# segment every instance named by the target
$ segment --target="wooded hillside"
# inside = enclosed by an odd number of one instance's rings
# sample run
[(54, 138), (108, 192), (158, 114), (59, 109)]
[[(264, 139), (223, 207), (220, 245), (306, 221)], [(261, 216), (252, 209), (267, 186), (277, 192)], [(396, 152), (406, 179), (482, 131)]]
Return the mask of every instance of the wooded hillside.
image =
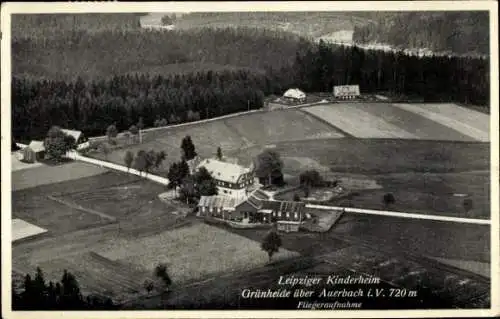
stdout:
[(193, 62), (204, 64), (220, 65), (219, 69), (245, 67), (261, 71), (271, 68), (279, 68), (292, 64), (296, 52), (310, 45), (304, 40), (292, 34), (268, 30), (237, 28), (218, 29), (220, 30), (204, 29), (166, 32), (162, 31), (140, 31), (122, 32), (106, 31), (93, 34), (85, 32), (66, 32), (62, 37), (15, 40), (12, 45), (13, 75), (72, 80), (79, 76), (85, 79), (100, 79), (116, 75), (123, 75), (135, 72), (165, 74), (163, 68), (171, 69), (178, 65), (177, 72), (182, 72), (182, 64)]
[(375, 13), (369, 14), (373, 22), (362, 26), (355, 26), (353, 40), (359, 43), (380, 43), (389, 44), (401, 48), (427, 48), (435, 52), (450, 52), (461, 54), (489, 54), (489, 19), (488, 12), (475, 11), (477, 12), (433, 12)]

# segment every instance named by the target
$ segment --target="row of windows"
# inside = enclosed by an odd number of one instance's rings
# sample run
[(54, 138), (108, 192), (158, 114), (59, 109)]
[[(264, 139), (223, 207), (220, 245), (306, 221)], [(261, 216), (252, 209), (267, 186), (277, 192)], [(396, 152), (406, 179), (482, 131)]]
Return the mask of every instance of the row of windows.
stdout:
[[(273, 211), (273, 216), (282, 217), (290, 218), (290, 216), (293, 215), (289, 212), (283, 213), (281, 211), (275, 212), (277, 211)], [(298, 212), (295, 212), (294, 214), (294, 218), (297, 219), (299, 218), (299, 216)]]
[(218, 180), (216, 181), (216, 185), (223, 187), (234, 188), (242, 188), (248, 186), (252, 184), (252, 181), (250, 180), (239, 184), (235, 184)]

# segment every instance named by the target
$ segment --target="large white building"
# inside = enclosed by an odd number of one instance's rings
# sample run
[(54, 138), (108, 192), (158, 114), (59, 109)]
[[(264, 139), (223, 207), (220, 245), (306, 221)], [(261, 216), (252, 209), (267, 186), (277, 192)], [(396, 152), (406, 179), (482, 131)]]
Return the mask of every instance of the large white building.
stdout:
[(219, 195), (224, 195), (239, 198), (245, 198), (247, 195), (248, 189), (252, 187), (254, 183), (254, 178), (251, 169), (234, 163), (230, 163), (211, 158), (202, 160), (197, 166), (198, 169), (204, 166), (214, 179), (215, 179)]

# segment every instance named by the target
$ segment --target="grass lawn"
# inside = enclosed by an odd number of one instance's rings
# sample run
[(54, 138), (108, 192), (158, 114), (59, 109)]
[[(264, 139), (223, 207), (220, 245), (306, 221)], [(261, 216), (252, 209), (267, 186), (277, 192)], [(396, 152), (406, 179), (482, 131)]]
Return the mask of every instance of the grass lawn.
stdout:
[[(67, 233), (80, 229), (92, 227), (108, 223), (108, 221), (96, 215), (77, 209), (73, 208), (50, 199), (49, 196), (59, 196), (69, 190), (74, 193), (93, 191), (98, 192), (109, 187), (118, 187), (137, 180), (139, 178), (114, 172), (108, 172), (103, 174), (86, 177), (75, 180), (67, 181), (15, 191), (12, 194), (12, 206), (13, 218), (19, 218), (25, 220), (45, 229), (52, 235)], [(82, 163), (71, 163), (65, 165), (78, 164)]]
[(404, 138), (411, 139), (418, 137), (401, 127), (396, 126), (386, 121), (382, 118), (371, 114), (360, 109), (357, 103), (345, 104), (340, 103), (334, 104), (320, 105), (303, 108), (303, 110), (326, 121), (332, 125), (358, 138)]
[(38, 186), (79, 179), (85, 177), (101, 174), (107, 171), (106, 169), (93, 165), (80, 162), (69, 162), (59, 165), (51, 166), (45, 165), (36, 167), (32, 169), (20, 170), (12, 172), (12, 191), (15, 191)]
[(378, 103), (337, 103), (337, 104), (314, 106), (302, 109), (324, 120), (344, 131), (358, 138), (394, 138), (440, 140), (473, 141), (489, 142), (489, 116), (485, 114), (452, 104), (400, 104)]
[[(275, 143), (273, 149), (283, 157), (301, 157), (305, 155), (323, 166), (329, 167), (332, 172), (356, 174), (382, 174), (416, 172), (433, 172), (437, 173), (479, 170), (489, 170), (490, 163), (489, 156), (490, 149), (488, 143), (477, 143), (434, 141), (389, 139), (374, 139), (370, 140), (358, 139), (320, 139), (322, 140), (298, 141)], [(255, 147), (239, 151), (229, 155), (237, 157), (243, 162), (262, 151), (262, 147)], [(284, 172), (289, 174), (298, 173), (303, 167), (290, 167), (285, 165)]]
[(395, 104), (397, 107), (429, 119), (449, 128), (461, 132), (473, 139), (485, 142), (489, 141), (489, 128), (490, 116), (481, 112), (476, 111), (472, 109), (458, 106), (454, 104)]
[[(215, 156), (217, 148), (221, 147), (223, 154), (256, 145), (262, 146), (269, 143), (289, 140), (323, 138), (338, 138), (342, 136), (338, 131), (313, 117), (297, 110), (281, 110), (270, 112), (262, 112), (209, 122), (146, 132), (143, 137), (144, 142), (140, 144), (126, 145), (124, 138), (118, 141), (123, 147), (115, 148), (107, 157), (100, 151), (89, 153), (90, 156), (123, 165), (125, 153), (129, 150), (135, 154), (140, 150), (147, 150), (166, 151), (167, 157), (163, 165), (156, 173), (165, 174), (168, 169), (170, 163), (181, 160), (181, 141), (187, 135), (191, 136), (197, 152), (202, 157), (211, 157)], [(256, 122), (260, 129), (256, 130)]]
[[(438, 174), (396, 174), (374, 177), (384, 188), (362, 191), (350, 199), (333, 200), (332, 203), (336, 205), (345, 205), (349, 203), (356, 207), (373, 209), (401, 211), (428, 214), (439, 214), (457, 217), (490, 219), (489, 172), (481, 172)], [(383, 195), (390, 192), (395, 196), (396, 202), (386, 208), (382, 201)], [(464, 198), (472, 199), (473, 203), (473, 209), (467, 212), (463, 207)]]
[[(235, 271), (246, 270), (256, 267), (265, 265), (268, 260), (267, 254), (261, 250), (259, 243), (216, 227), (203, 224), (197, 224), (190, 227), (185, 227), (165, 232), (152, 236), (135, 239), (118, 239), (101, 246), (99, 253), (109, 259), (129, 264), (138, 269), (151, 272), (158, 263), (166, 263), (169, 268), (169, 273), (176, 284), (189, 280), (200, 279), (208, 275), (219, 274)], [(297, 254), (286, 250), (281, 250), (272, 258), (276, 260), (294, 256)]]
[(255, 144), (260, 145), (282, 141), (302, 139), (325, 138), (339, 138), (344, 136), (328, 125), (305, 113), (292, 109), (290, 110), (280, 110), (264, 113), (252, 114), (225, 120), (226, 124), (241, 135)]

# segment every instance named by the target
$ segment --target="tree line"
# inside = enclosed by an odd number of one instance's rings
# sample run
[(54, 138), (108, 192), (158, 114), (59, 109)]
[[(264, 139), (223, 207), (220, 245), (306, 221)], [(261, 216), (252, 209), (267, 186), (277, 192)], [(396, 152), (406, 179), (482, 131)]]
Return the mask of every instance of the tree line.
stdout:
[(74, 80), (78, 75), (86, 80), (106, 78), (112, 75), (123, 75), (131, 73), (160, 74), (165, 73), (168, 66), (192, 62), (229, 68), (242, 67), (263, 71), (270, 69), (279, 69), (292, 63), (295, 53), (305, 47), (312, 45), (307, 40), (286, 32), (252, 28), (232, 28), (210, 29), (205, 28), (182, 31), (176, 30), (169, 31), (155, 30), (106, 31), (95, 33), (80, 31), (60, 31), (65, 33), (57, 37), (20, 38), (12, 40), (12, 74), (17, 75), (25, 75), (53, 79)]
[(80, 292), (80, 286), (75, 276), (71, 273), (65, 270), (60, 281), (55, 283), (51, 281), (47, 283), (43, 271), (38, 267), (33, 278), (29, 273), (25, 275), (22, 285), (22, 289), (12, 289), (12, 306), (13, 310), (111, 310), (119, 308), (108, 298), (100, 297), (91, 295), (85, 296)]
[(360, 26), (354, 28), (353, 41), (360, 43), (383, 43), (404, 48), (428, 48), (435, 52), (450, 52), (462, 54), (489, 54), (489, 17), (487, 11), (477, 11), (473, 12), (435, 12), (431, 13), (419, 12), (407, 12), (393, 13), (383, 12), (373, 15), (374, 22)]
[[(265, 95), (280, 94), (290, 87), (298, 87), (307, 92), (332, 92), (333, 85), (359, 84), (363, 93), (390, 92), (395, 95), (414, 96), (430, 102), (441, 101), (489, 105), (489, 59), (439, 56), (421, 58), (400, 53), (377, 51), (327, 44), (321, 41), (317, 44), (293, 45), (279, 57), (275, 54), (278, 46), (268, 39), (270, 48), (257, 40), (250, 54), (247, 40), (237, 41), (239, 34), (235, 31), (219, 41), (233, 40), (231, 52), (241, 43), (245, 44), (245, 59), (226, 63), (244, 64), (257, 69), (225, 69), (216, 71), (208, 70), (179, 74), (156, 75), (152, 74), (137, 74), (118, 75), (97, 80), (86, 80), (81, 77), (71, 81), (67, 80), (33, 79), (26, 77), (14, 77), (12, 83), (13, 133), (17, 140), (24, 141), (44, 136), (48, 129), (54, 125), (82, 130), (88, 136), (103, 135), (110, 123), (114, 123), (119, 131), (128, 130), (141, 116), (145, 127), (149, 127), (215, 117), (236, 112), (263, 107)], [(127, 37), (140, 44), (140, 37), (125, 33), (122, 37)], [(199, 31), (206, 36), (214, 34), (209, 31)], [(260, 65), (266, 67), (265, 71), (256, 68)], [(244, 33), (241, 37), (246, 39), (251, 36)], [(220, 52), (218, 48), (208, 53)]]
[(359, 84), (362, 93), (390, 92), (396, 95), (414, 96), (430, 102), (437, 102), (441, 101), (477, 104), (487, 106), (489, 102), (489, 59), (465, 57), (451, 57), (443, 56), (421, 57), (406, 55), (400, 52), (388, 52), (362, 49), (355, 47), (336, 46), (320, 41), (317, 47), (307, 50), (303, 55), (297, 54), (294, 66), (296, 85), (310, 92), (331, 92), (333, 85)]
[(20, 140), (36, 139), (44, 136), (50, 127), (54, 125), (81, 130), (88, 136), (104, 135), (110, 123), (114, 123), (119, 131), (128, 130), (142, 116), (145, 128), (167, 123), (172, 124), (214, 117), (263, 107), (264, 94), (273, 90), (271, 81), (263, 74), (240, 70), (216, 72), (209, 71), (178, 75), (148, 77), (144, 75), (117, 76), (107, 80), (85, 82), (81, 78), (73, 82), (50, 80), (41, 81), (15, 77), (12, 81), (12, 113), (13, 135)]

